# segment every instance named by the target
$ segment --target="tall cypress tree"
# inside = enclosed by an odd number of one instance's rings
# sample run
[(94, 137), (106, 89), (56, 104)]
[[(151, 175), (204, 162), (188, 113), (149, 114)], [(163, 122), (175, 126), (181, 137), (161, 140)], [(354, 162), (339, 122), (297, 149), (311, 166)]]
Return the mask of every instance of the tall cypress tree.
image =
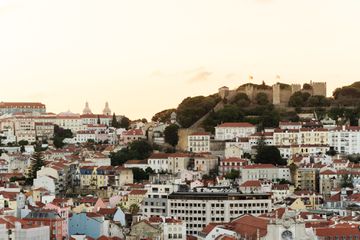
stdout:
[(31, 159), (31, 163), (29, 172), (27, 180), (27, 183), (32, 185), (33, 183), (33, 181), (36, 177), (37, 171), (39, 171), (44, 164), (44, 160), (42, 154), (42, 152), (36, 152), (32, 155)]
[(113, 113), (112, 121), (112, 125), (111, 123), (112, 127), (117, 128), (119, 127), (118, 124), (119, 126), (115, 113)]

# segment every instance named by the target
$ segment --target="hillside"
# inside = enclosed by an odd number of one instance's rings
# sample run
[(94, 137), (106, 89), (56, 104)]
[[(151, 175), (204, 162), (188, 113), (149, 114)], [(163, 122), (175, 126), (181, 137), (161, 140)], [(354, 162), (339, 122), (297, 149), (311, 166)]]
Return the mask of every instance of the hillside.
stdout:
[[(171, 112), (176, 111), (179, 123), (185, 128), (193, 128), (202, 127), (209, 131), (213, 131), (215, 126), (222, 122), (228, 122), (245, 121), (257, 124), (259, 128), (270, 127), (276, 127), (279, 121), (289, 120), (298, 121), (297, 113), (304, 112), (316, 112), (320, 118), (327, 114), (331, 117), (336, 119), (345, 115), (352, 124), (356, 123), (360, 111), (357, 110), (360, 103), (360, 82), (356, 82), (350, 85), (342, 87), (335, 90), (332, 97), (328, 98), (318, 95), (311, 95), (312, 86), (309, 84), (304, 84), (301, 90), (294, 93), (287, 99), (287, 104), (277, 105), (273, 105), (269, 94), (272, 90), (272, 87), (264, 83), (259, 85), (251, 83), (241, 85), (236, 90), (230, 91), (226, 97), (222, 99), (218, 92), (208, 96), (203, 96), (187, 97), (180, 103), (176, 109), (169, 109), (158, 113), (152, 118), (161, 120), (168, 121)], [(254, 96), (250, 99), (246, 90), (249, 86), (256, 89)], [(283, 83), (278, 83), (280, 89), (287, 91), (291, 91), (291, 86)]]

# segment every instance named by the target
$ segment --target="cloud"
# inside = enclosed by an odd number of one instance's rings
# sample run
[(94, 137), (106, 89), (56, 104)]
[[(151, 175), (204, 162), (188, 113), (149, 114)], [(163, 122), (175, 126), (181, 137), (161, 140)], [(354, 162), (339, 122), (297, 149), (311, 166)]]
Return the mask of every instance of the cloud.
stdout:
[(207, 71), (201, 71), (199, 72), (198, 72), (190, 78), (188, 82), (191, 83), (199, 82), (203, 82), (209, 80), (209, 78), (212, 73)]

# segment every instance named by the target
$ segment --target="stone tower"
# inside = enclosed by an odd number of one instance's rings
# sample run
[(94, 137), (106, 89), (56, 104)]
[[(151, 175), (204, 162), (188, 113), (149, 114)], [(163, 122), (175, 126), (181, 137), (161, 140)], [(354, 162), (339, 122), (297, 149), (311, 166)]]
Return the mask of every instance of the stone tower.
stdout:
[(313, 91), (313, 95), (316, 95), (325, 96), (325, 98), (327, 93), (326, 88), (326, 82), (314, 82), (310, 81), (310, 85), (312, 86)]
[(291, 84), (291, 90), (292, 94), (296, 92), (301, 91), (301, 85), (299, 84)]
[(219, 87), (219, 91), (218, 93), (221, 98), (221, 99), (225, 99), (229, 94), (229, 88), (225, 86), (224, 86), (220, 88)]
[(281, 88), (280, 90), (280, 85), (281, 84), (277, 83), (272, 86), (273, 96), (273, 104), (275, 105), (279, 105), (281, 102), (281, 98), (280, 94)]
[(110, 110), (109, 105), (107, 101), (105, 104), (105, 106), (103, 110), (103, 114), (106, 115), (111, 115), (111, 108)]
[(83, 110), (83, 114), (85, 115), (86, 114), (92, 114), (92, 112), (89, 106), (88, 101), (87, 103), (86, 101), (85, 106)]

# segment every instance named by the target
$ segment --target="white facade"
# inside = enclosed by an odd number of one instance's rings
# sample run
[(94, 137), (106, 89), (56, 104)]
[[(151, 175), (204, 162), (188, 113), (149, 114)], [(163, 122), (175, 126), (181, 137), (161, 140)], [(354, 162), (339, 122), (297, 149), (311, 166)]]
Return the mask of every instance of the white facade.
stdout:
[(166, 240), (185, 240), (186, 238), (186, 224), (185, 222), (173, 219), (169, 218), (171, 219), (165, 219), (165, 221), (166, 222), (162, 223), (163, 235), (163, 239)]
[(244, 166), (241, 171), (241, 182), (245, 182), (249, 180), (268, 179), (269, 180), (284, 179), (290, 181), (291, 179), (290, 173), (290, 169), (286, 167), (276, 167), (270, 164), (258, 164), (256, 165), (252, 165)]
[(344, 126), (329, 130), (329, 146), (331, 147), (339, 153), (346, 154), (359, 154), (360, 152), (360, 127), (355, 127)]
[(260, 215), (271, 211), (272, 209), (271, 197), (267, 194), (251, 194), (229, 193), (189, 193), (179, 192), (170, 194), (168, 198), (168, 215), (185, 222), (187, 226), (187, 234), (196, 235), (209, 223), (224, 223), (229, 222), (233, 219), (244, 214)]
[(253, 125), (249, 123), (224, 123), (216, 127), (215, 128), (215, 140), (225, 141), (226, 140), (232, 140), (236, 138), (240, 138), (247, 137), (255, 133), (256, 131), (256, 126)]
[(195, 133), (188, 136), (188, 151), (191, 152), (197, 153), (206, 152), (210, 152), (210, 135), (206, 133)]

